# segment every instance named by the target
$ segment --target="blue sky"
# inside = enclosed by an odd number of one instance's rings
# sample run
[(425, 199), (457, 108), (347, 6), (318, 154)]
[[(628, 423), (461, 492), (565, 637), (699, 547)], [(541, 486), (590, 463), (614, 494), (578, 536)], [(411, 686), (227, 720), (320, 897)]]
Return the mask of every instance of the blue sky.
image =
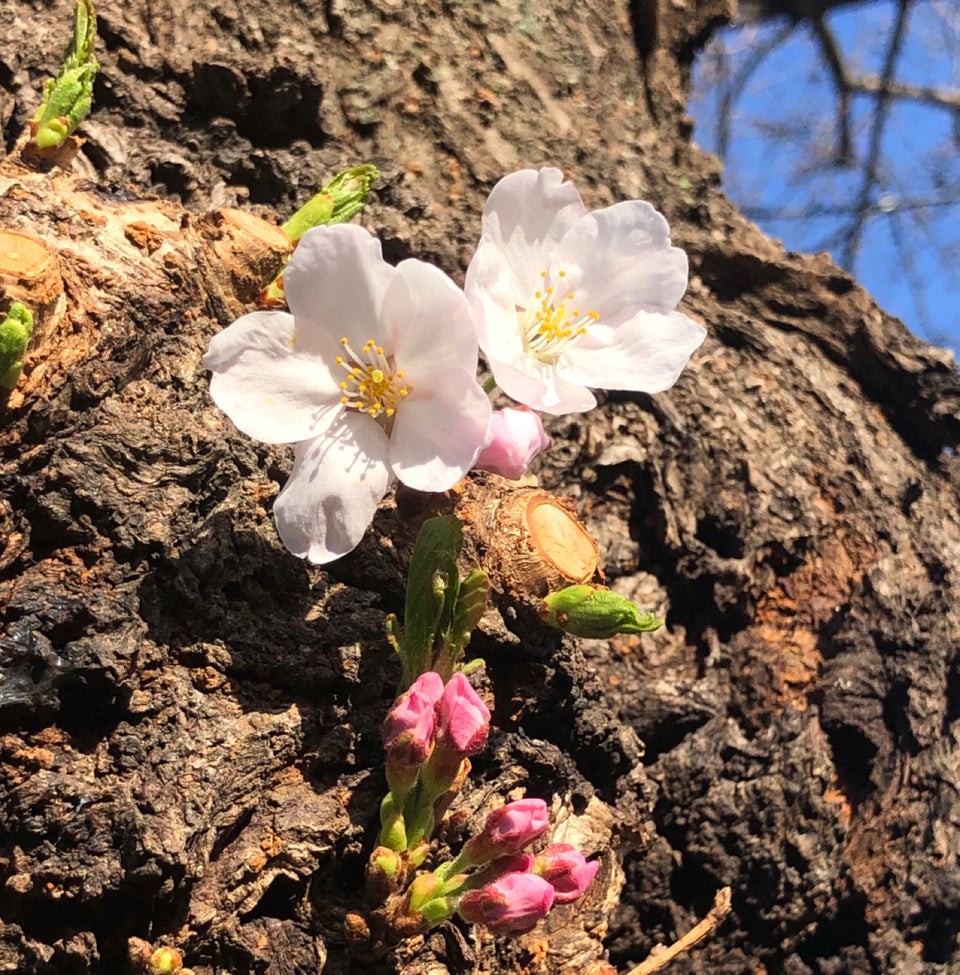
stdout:
[[(843, 251), (839, 235), (862, 189), (863, 167), (850, 170), (831, 164), (837, 129), (837, 99), (829, 73), (822, 64), (818, 46), (807, 29), (799, 27), (760, 64), (733, 109), (724, 186), (731, 197), (768, 232), (794, 251), (830, 251), (838, 261)], [(854, 269), (857, 277), (887, 311), (898, 316), (922, 338), (960, 351), (960, 116), (912, 101), (892, 101), (881, 147), (878, 184), (871, 193), (874, 215), (866, 223)], [(913, 7), (894, 77), (897, 82), (960, 91), (960, 7), (955, 0), (928, 0)], [(835, 11), (828, 21), (852, 75), (881, 74), (896, 9), (893, 3), (879, 2)], [(691, 109), (695, 122), (694, 139), (706, 150), (717, 151), (719, 135), (717, 121), (724, 86), (705, 54), (697, 64)], [(726, 30), (719, 39), (729, 51), (728, 76), (734, 76), (764, 41), (785, 27), (784, 23)], [(875, 96), (855, 94), (850, 105), (851, 139), (856, 158), (866, 157), (871, 134)], [(765, 211), (804, 211), (817, 210), (816, 217), (778, 219)], [(915, 207), (913, 202), (947, 197), (957, 202), (933, 207)]]

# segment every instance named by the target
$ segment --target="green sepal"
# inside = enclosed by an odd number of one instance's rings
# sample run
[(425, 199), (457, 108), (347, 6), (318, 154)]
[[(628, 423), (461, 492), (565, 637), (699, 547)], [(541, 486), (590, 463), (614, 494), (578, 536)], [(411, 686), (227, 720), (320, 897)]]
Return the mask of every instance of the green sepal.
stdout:
[(24, 354), (33, 331), (34, 320), (33, 315), (27, 307), (19, 302), (13, 302), (0, 326), (0, 387), (11, 390), (15, 387), (21, 374)]
[(371, 864), (381, 873), (386, 877), (391, 879), (397, 876), (401, 871), (403, 866), (402, 859), (399, 853), (386, 847), (379, 847), (371, 857)]
[(388, 793), (383, 799), (380, 809), (380, 816), (382, 828), (378, 845), (397, 852), (403, 852), (407, 847), (407, 838), (402, 807), (398, 808), (392, 794)]
[(549, 625), (576, 636), (591, 638), (608, 638), (621, 633), (631, 634), (655, 631), (664, 625), (664, 620), (651, 613), (642, 613), (633, 602), (605, 587), (581, 584), (568, 587), (545, 597), (539, 608), (540, 618)]
[(443, 896), (428, 901), (420, 905), (419, 912), (427, 923), (431, 926), (438, 924), (445, 920), (453, 914), (455, 901), (453, 899)]
[(347, 222), (362, 210), (366, 203), (372, 185), (379, 177), (379, 169), (370, 163), (353, 167), (338, 174), (282, 225), (283, 232), (295, 243), (310, 229), (317, 226), (337, 224)]
[(96, 33), (96, 17), (92, 0), (77, 0), (75, 12), (74, 34), (70, 44), (66, 50), (57, 76), (45, 82), (43, 99), (31, 122), (32, 140), (39, 150), (46, 151), (59, 147), (89, 113), (92, 105), (93, 85), (99, 65), (94, 53)]

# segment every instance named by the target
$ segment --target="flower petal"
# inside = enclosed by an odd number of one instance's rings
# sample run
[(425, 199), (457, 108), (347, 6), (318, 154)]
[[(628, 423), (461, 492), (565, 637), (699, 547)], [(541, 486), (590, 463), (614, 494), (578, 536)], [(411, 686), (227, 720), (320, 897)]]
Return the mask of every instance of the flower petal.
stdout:
[(572, 183), (564, 183), (561, 171), (553, 168), (543, 168), (538, 171), (530, 169), (518, 171), (501, 179), (493, 189), (484, 207), (482, 221), (483, 234), (490, 237), (505, 253), (515, 273), (522, 291), (529, 295), (536, 289), (540, 271), (548, 267), (550, 253), (565, 234), (586, 212), (578, 193)]
[(687, 283), (687, 259), (684, 250), (671, 246), (667, 221), (650, 204), (642, 201), (625, 201), (589, 214), (572, 226), (558, 246), (556, 256), (561, 263), (574, 265), (581, 270), (575, 301), (584, 312), (591, 310), (599, 313), (601, 320), (613, 325), (631, 316), (639, 310), (668, 312), (674, 309), (685, 291)]
[(202, 361), (203, 367), (212, 371), (210, 391), (215, 402), (245, 434), (268, 443), (290, 443), (317, 436), (329, 422), (328, 410), (339, 407), (339, 390), (327, 366), (320, 357), (302, 352), (294, 347), (294, 318), (284, 312), (255, 312), (242, 317), (214, 337)]
[(489, 400), (471, 372), (452, 368), (436, 378), (432, 384), (417, 386), (398, 409), (390, 444), (390, 464), (397, 477), (408, 486), (421, 491), (446, 491), (471, 469), (485, 441), (491, 412)]
[(592, 392), (583, 385), (573, 382), (558, 374), (556, 367), (542, 362), (531, 355), (525, 353), (521, 358), (510, 363), (489, 359), (490, 366), (497, 383), (504, 392), (519, 402), (537, 410), (557, 415), (590, 410), (597, 404)]
[(387, 436), (376, 423), (362, 414), (344, 411), (326, 435), (297, 444), (294, 466), (289, 479), (273, 505), (278, 532), (285, 546), (295, 555), (317, 564), (324, 564), (342, 556), (356, 547), (373, 518), (376, 508), (386, 491), (390, 481)]
[(563, 356), (557, 366), (559, 374), (567, 381), (597, 388), (633, 390), (656, 393), (673, 385), (695, 349), (703, 342), (707, 332), (703, 327), (680, 312), (660, 313), (643, 311), (601, 336), (594, 336), (593, 329)]
[(383, 260), (380, 241), (359, 225), (343, 224), (310, 229), (301, 239), (284, 273), (284, 291), (289, 307), (295, 318), (297, 347), (309, 351), (325, 350), (330, 339), (335, 342), (345, 336), (356, 351), (370, 338), (382, 345), (386, 337), (380, 322), (380, 311), (385, 291), (397, 270)]
[(501, 359), (511, 360), (522, 355), (523, 348), (516, 306), (525, 306), (532, 297), (532, 292), (525, 292), (506, 253), (493, 238), (483, 236), (468, 268), (464, 290), (469, 303), (480, 346), (488, 356), (493, 355)]
[(468, 305), (463, 293), (448, 276), (434, 266), (418, 260), (409, 259), (400, 263), (384, 297), (381, 318), (391, 341), (396, 362), (413, 386), (440, 370), (455, 368), (475, 373), (478, 357), (477, 340)]

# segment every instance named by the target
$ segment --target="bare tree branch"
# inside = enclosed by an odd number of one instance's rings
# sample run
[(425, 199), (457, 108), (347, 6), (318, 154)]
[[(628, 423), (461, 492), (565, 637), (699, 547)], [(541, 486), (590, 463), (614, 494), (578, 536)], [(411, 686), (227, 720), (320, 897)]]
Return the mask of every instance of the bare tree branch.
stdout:
[(879, 162), (884, 130), (889, 113), (891, 98), (890, 86), (892, 82), (894, 70), (903, 45), (906, 24), (911, 6), (912, 0), (900, 0), (896, 17), (891, 33), (883, 68), (870, 137), (869, 146), (864, 166), (864, 175), (856, 206), (859, 211), (851, 225), (849, 235), (844, 245), (840, 261), (841, 265), (852, 272), (861, 243), (873, 192), (878, 180)]
[(795, 21), (821, 16), (832, 9), (865, 3), (869, 0), (741, 0), (739, 7), (739, 15), (741, 19), (752, 22), (767, 20), (786, 16)]
[(923, 282), (917, 271), (916, 264), (911, 250), (906, 243), (899, 217), (896, 213), (888, 213), (888, 223), (891, 235), (915, 308), (919, 322), (929, 333), (932, 329), (932, 325), (923, 295)]
[[(740, 208), (748, 218), (759, 221), (768, 220), (804, 220), (824, 217), (855, 216), (862, 212), (856, 205), (843, 206), (818, 203), (807, 206), (793, 208), (776, 206), (756, 207), (744, 205)], [(936, 207), (960, 205), (960, 191), (943, 196), (929, 196), (905, 199), (884, 197), (866, 207), (868, 216), (890, 213), (925, 210)]]
[(886, 85), (882, 78), (872, 75), (847, 79), (848, 88), (852, 91), (874, 94), (886, 94), (896, 99), (917, 101), (935, 107), (940, 107), (952, 111), (960, 111), (960, 91), (939, 89), (890, 81)]
[(837, 125), (838, 129), (838, 143), (837, 160), (840, 165), (849, 166), (853, 160), (850, 120), (850, 95), (851, 87), (844, 62), (837, 43), (822, 14), (818, 14), (811, 21), (812, 30), (819, 43), (821, 51), (832, 75), (838, 99)]

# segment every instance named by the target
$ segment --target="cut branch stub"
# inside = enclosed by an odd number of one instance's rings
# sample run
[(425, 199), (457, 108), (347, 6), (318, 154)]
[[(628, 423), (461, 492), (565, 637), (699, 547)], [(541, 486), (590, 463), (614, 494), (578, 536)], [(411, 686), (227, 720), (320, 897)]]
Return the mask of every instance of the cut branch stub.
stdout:
[(0, 312), (5, 312), (16, 301), (21, 301), (34, 315), (33, 345), (39, 344), (50, 332), (61, 310), (59, 306), (63, 287), (56, 253), (38, 239), (13, 231), (0, 229)]
[(598, 545), (577, 517), (572, 502), (548, 494), (537, 486), (522, 486), (495, 475), (473, 475), (466, 481), (455, 512), (470, 528), (464, 535), (476, 542), (478, 560), (495, 587), (520, 597), (538, 601), (550, 592), (571, 584), (602, 581)]
[[(294, 246), (281, 228), (250, 213), (234, 209), (224, 209), (207, 214), (201, 223), (202, 232), (219, 262), (226, 271), (232, 294), (226, 294), (221, 286), (217, 288), (218, 296), (225, 307), (224, 314), (227, 319), (234, 319), (249, 309), (245, 307), (255, 302), (260, 291), (278, 275)], [(225, 278), (220, 272), (213, 275), (213, 281), (218, 282)]]

